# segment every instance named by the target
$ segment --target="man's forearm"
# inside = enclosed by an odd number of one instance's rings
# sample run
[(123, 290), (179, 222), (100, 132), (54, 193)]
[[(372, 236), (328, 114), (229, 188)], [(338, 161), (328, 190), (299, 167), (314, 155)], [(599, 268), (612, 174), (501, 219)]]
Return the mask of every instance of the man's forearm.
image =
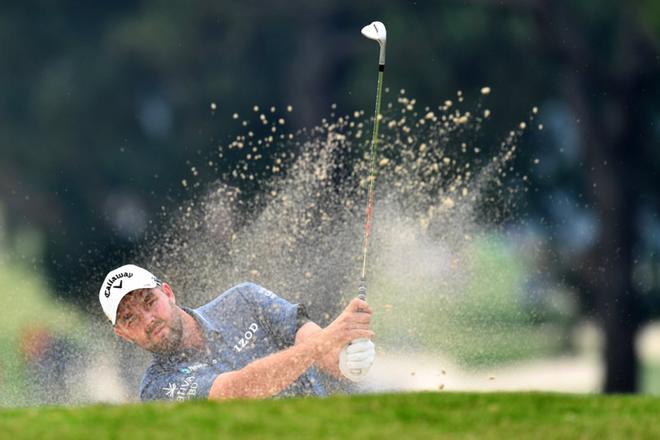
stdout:
[(301, 343), (253, 362), (239, 370), (219, 375), (214, 382), (209, 393), (209, 399), (252, 398), (261, 398), (273, 396), (283, 390), (293, 382), (324, 354), (326, 350), (319, 334)]
[[(340, 347), (336, 347), (330, 349), (326, 352), (315, 362), (315, 366), (327, 373), (337, 378), (344, 379), (344, 377), (339, 369), (339, 353), (341, 349)], [(295, 343), (299, 344), (310, 339), (319, 334), (322, 330), (320, 326), (313, 322), (309, 322), (300, 328), (296, 335), (296, 339)]]

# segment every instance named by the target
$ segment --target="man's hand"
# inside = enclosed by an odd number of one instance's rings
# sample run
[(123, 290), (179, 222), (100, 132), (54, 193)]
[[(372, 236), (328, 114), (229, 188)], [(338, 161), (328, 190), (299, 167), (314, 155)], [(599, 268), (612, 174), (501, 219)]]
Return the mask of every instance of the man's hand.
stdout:
[[(363, 336), (356, 338), (349, 338), (342, 343), (338, 361), (340, 371), (344, 377), (356, 382), (361, 380), (367, 373), (373, 363), (375, 356), (375, 350), (374, 345), (369, 339), (373, 336), (373, 332), (369, 331), (370, 336)], [(337, 322), (345, 324), (350, 328), (369, 329), (371, 321), (371, 309), (368, 304), (363, 299), (355, 298), (344, 311), (328, 328), (332, 327)]]
[[(337, 378), (347, 377), (340, 369), (340, 354), (349, 342), (357, 340), (367, 340), (375, 334), (369, 330), (372, 310), (365, 301), (354, 299), (334, 321), (324, 329), (312, 322), (308, 322), (299, 329), (296, 335), (296, 344), (300, 344), (310, 340), (320, 341), (320, 346), (323, 351), (323, 356), (315, 361), (316, 366), (320, 367), (325, 372)], [(356, 357), (352, 357), (352, 362), (362, 362), (371, 364), (373, 359), (369, 362), (368, 356), (365, 361), (361, 361), (365, 347), (368, 353), (368, 345), (354, 347)]]
[(349, 304), (346, 308), (332, 323), (322, 330), (322, 337), (324, 342), (327, 346), (326, 349), (330, 350), (343, 347), (351, 341), (359, 339), (370, 339), (375, 335), (370, 329), (372, 310), (365, 301), (355, 298)]
[(360, 339), (351, 343), (342, 349), (339, 356), (339, 368), (342, 374), (347, 378), (355, 382), (362, 380), (366, 375), (371, 367), (375, 359), (375, 346), (372, 341), (365, 339)]

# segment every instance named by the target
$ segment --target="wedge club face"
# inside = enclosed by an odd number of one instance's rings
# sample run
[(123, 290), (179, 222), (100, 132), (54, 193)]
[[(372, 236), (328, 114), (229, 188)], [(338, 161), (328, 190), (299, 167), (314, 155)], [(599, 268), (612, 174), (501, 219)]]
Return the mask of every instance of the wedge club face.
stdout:
[(378, 42), (380, 47), (380, 51), (379, 64), (384, 66), (385, 62), (385, 48), (386, 44), (387, 34), (385, 26), (381, 21), (375, 21), (362, 28), (361, 33), (367, 38)]

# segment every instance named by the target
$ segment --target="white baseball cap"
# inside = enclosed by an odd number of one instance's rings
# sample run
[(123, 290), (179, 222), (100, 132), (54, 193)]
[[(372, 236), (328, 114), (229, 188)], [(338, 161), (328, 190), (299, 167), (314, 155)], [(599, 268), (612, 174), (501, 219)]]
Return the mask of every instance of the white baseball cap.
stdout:
[(132, 264), (127, 264), (111, 271), (107, 274), (99, 292), (99, 299), (103, 310), (114, 326), (116, 322), (116, 315), (118, 307), (123, 297), (132, 291), (139, 289), (152, 288), (161, 284), (160, 280), (147, 270)]

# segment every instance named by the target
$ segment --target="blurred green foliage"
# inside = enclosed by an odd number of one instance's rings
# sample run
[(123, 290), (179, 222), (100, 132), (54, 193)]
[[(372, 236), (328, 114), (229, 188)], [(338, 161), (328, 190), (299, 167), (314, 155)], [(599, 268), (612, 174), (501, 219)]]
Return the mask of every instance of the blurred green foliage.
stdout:
[[(24, 223), (47, 233), (45, 263), (60, 295), (75, 297), (86, 290), (89, 278), (99, 278), (111, 261), (116, 263), (139, 244), (146, 228), (159, 229), (161, 206), (172, 207), (196, 189), (181, 189), (180, 180), (191, 177), (191, 164), (205, 164), (217, 147), (243, 128), (230, 118), (233, 113), (247, 114), (254, 104), (282, 107), (290, 103), (296, 109), (286, 122), (291, 129), (316, 125), (334, 102), (347, 111), (371, 106), (374, 77), (373, 48), (360, 39), (358, 28), (376, 17), (387, 23), (389, 36), (387, 85), (395, 89), (406, 88), (410, 97), (420, 97), (421, 104), (436, 105), (460, 90), (473, 91), (486, 84), (493, 86), (494, 122), (482, 137), (495, 140), (533, 105), (571, 95), (566, 60), (547, 40), (553, 38), (541, 22), (546, 2), (424, 2), (358, 3), (342, 0), (314, 2), (222, 3), (205, 0), (178, 2), (127, 0), (89, 4), (71, 1), (4, 1), (0, 7), (0, 44), (5, 62), (0, 65), (0, 81), (11, 86), (0, 89), (0, 201), (9, 207), (11, 228)], [(634, 3), (580, 1), (564, 7), (570, 19), (559, 45), (580, 47), (601, 66), (620, 71), (630, 62), (621, 58), (620, 38), (637, 19), (656, 45), (660, 18), (657, 2), (646, 0)], [(198, 166), (200, 183), (212, 181), (233, 165), (230, 157), (215, 167)], [(118, 207), (127, 202), (144, 217), (134, 224), (115, 219)], [(563, 170), (562, 180), (580, 192), (579, 169)], [(583, 35), (572, 35), (568, 26), (576, 22)], [(522, 163), (536, 152), (522, 150)], [(648, 100), (653, 103), (655, 91), (648, 90)], [(211, 102), (218, 103), (215, 112), (208, 109)], [(540, 200), (548, 189), (541, 186)]]
[[(579, 291), (582, 313), (599, 315), (604, 321), (610, 348), (607, 362), (625, 364), (625, 371), (615, 371), (609, 378), (634, 378), (632, 340), (639, 323), (660, 313), (660, 280), (654, 281), (643, 293), (631, 274), (638, 263), (659, 268), (658, 199), (660, 87), (657, 80), (660, 69), (660, 8), (657, 1), (533, 0), (418, 2), (353, 2), (348, 0), (245, 2), (134, 0), (103, 2), (12, 0), (0, 3), (0, 84), (0, 164), (0, 201), (8, 214), (7, 235), (30, 229), (44, 235), (44, 254), (35, 261), (21, 255), (23, 263), (46, 271), (54, 294), (84, 303), (94, 303), (96, 286), (109, 266), (125, 261), (131, 252), (154, 243), (145, 239), (146, 230), (157, 237), (165, 212), (177, 212), (171, 209), (234, 166), (231, 156), (212, 166), (204, 166), (217, 156), (216, 147), (244, 128), (230, 115), (250, 113), (253, 104), (295, 107), (286, 127), (292, 129), (315, 126), (334, 102), (340, 111), (371, 107), (374, 84), (374, 49), (360, 38), (359, 28), (377, 17), (388, 24), (388, 88), (404, 88), (423, 105), (437, 105), (460, 90), (471, 91), (491, 85), (492, 126), (479, 134), (485, 149), (496, 148), (513, 121), (522, 119), (533, 105), (539, 105), (547, 128), (520, 147), (517, 168), (530, 171), (526, 213), (548, 247), (545, 270)], [(198, 166), (196, 184), (181, 188), (181, 181), (192, 176), (191, 166)], [(505, 315), (518, 313), (496, 297), (495, 303)], [(631, 390), (633, 381), (610, 389)], [(496, 279), (506, 291), (508, 279)], [(533, 158), (544, 158), (536, 168)]]
[[(369, 303), (379, 312), (375, 315), (374, 329), (380, 345), (386, 350), (414, 350), (446, 355), (463, 365), (471, 367), (483, 367), (557, 353), (568, 348), (570, 324), (576, 317), (577, 307), (568, 293), (545, 289), (535, 297), (529, 291), (535, 292), (527, 284), (532, 278), (525, 256), (497, 236), (480, 236), (474, 238), (451, 257), (451, 272), (443, 274), (439, 264), (435, 274), (424, 271), (417, 273), (394, 270), (374, 277), (379, 281), (370, 288), (374, 294)], [(434, 276), (446, 278), (444, 282), (432, 281)], [(435, 264), (421, 261), (415, 265)]]
[(44, 353), (47, 348), (44, 344), (49, 344), (55, 339), (65, 339), (75, 346), (83, 343), (86, 333), (86, 326), (78, 311), (68, 304), (56, 299), (52, 294), (46, 280), (35, 270), (23, 264), (4, 257), (0, 261), (0, 283), (3, 287), (0, 293), (0, 300), (3, 305), (3, 314), (0, 323), (0, 406), (11, 406), (31, 404), (45, 401), (42, 397), (45, 393), (57, 392), (57, 388), (39, 389), (47, 384), (40, 383), (29, 366), (30, 358), (34, 361)]
[[(539, 58), (525, 56), (531, 24), (512, 15), (492, 14), (489, 9), (455, 3), (414, 5), (399, 3), (372, 5), (344, 1), (304, 2), (271, 2), (267, 6), (248, 3), (228, 4), (201, 0), (192, 2), (134, 1), (105, 2), (88, 5), (77, 2), (4, 2), (0, 7), (0, 43), (5, 61), (0, 67), (0, 82), (12, 85), (0, 90), (0, 133), (0, 200), (10, 208), (10, 227), (25, 223), (47, 233), (45, 264), (59, 294), (74, 297), (86, 289), (75, 287), (101, 275), (110, 260), (118, 261), (139, 242), (145, 230), (116, 221), (114, 212), (126, 198), (145, 215), (148, 227), (158, 229), (160, 206), (172, 207), (188, 195), (179, 183), (190, 176), (191, 164), (205, 163), (217, 146), (242, 128), (230, 118), (232, 113), (248, 114), (254, 104), (282, 107), (291, 103), (296, 111), (287, 119), (290, 129), (315, 126), (334, 102), (348, 110), (371, 106), (373, 83), (373, 48), (361, 40), (358, 29), (376, 14), (387, 23), (390, 32), (388, 86), (409, 88), (412, 96), (426, 96), (429, 105), (438, 104), (460, 88), (474, 89), (489, 81), (500, 89), (497, 101), (508, 124), (512, 114), (521, 114), (548, 91), (538, 86)], [(202, 183), (213, 180), (234, 164), (223, 160), (217, 169), (198, 166)], [(512, 71), (502, 55), (520, 60)], [(213, 113), (208, 107), (212, 101), (219, 106)]]

